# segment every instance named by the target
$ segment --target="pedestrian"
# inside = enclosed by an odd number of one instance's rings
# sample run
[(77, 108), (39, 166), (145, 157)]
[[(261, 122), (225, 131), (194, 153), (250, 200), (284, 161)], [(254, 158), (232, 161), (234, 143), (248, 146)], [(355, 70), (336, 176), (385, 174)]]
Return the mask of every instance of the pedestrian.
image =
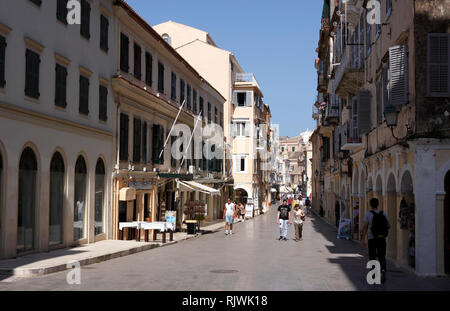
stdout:
[(239, 203), (239, 209), (238, 214), (239, 212), (239, 217), (241, 218), (244, 223), (245, 219), (245, 207), (243, 203), (241, 203), (243, 202)]
[(373, 197), (370, 201), (371, 210), (365, 214), (364, 221), (364, 225), (362, 230), (361, 237), (363, 247), (367, 247), (366, 240), (366, 233), (367, 235), (368, 248), (369, 256), (369, 260), (378, 260), (381, 268), (381, 281), (383, 284), (386, 280), (386, 239), (390, 226), (385, 213), (378, 210), (379, 200)]
[(224, 218), (226, 222), (225, 227), (225, 235), (232, 235), (232, 231), (234, 218), (236, 213), (236, 207), (234, 203), (232, 202), (231, 198), (228, 198), (226, 205), (225, 203), (224, 214)]
[(311, 216), (311, 202), (309, 198), (310, 197), (306, 197), (305, 202), (306, 208), (309, 216), (310, 214)]
[(295, 241), (297, 242), (302, 240), (302, 235), (303, 223), (305, 220), (305, 214), (298, 204), (294, 206), (294, 214), (293, 219), (294, 217), (295, 237)]
[(282, 204), (278, 209), (277, 218), (277, 224), (279, 224), (280, 228), (280, 235), (279, 240), (282, 240), (287, 241), (287, 239), (288, 223), (292, 225), (291, 214), (291, 206), (286, 203), (289, 202), (285, 199)]

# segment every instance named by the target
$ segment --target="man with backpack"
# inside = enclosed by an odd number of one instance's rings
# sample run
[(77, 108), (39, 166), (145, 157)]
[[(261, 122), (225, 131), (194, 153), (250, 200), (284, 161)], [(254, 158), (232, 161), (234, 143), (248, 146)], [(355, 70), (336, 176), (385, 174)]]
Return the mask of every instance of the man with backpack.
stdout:
[(367, 233), (369, 260), (377, 260), (380, 262), (381, 270), (381, 282), (384, 283), (386, 279), (386, 239), (390, 226), (385, 213), (378, 210), (379, 200), (373, 197), (370, 201), (371, 210), (365, 214), (364, 221), (364, 225), (362, 230), (361, 237), (363, 247), (366, 247), (366, 242), (365, 238)]

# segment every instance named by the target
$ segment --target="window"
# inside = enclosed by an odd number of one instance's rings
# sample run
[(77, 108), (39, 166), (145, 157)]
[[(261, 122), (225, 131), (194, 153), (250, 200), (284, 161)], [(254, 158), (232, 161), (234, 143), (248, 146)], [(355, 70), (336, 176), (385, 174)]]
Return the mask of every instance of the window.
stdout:
[(408, 58), (407, 45), (401, 46), (394, 46), (389, 48), (389, 96), (390, 104), (396, 106), (407, 104), (409, 96), (408, 66)]
[(67, 84), (67, 69), (63, 66), (59, 64), (56, 64), (56, 70), (55, 68), (56, 73), (55, 86), (55, 105), (59, 107), (65, 108), (67, 105), (66, 98), (67, 90), (66, 92)]
[(67, 19), (68, 11), (67, 6), (68, 0), (57, 0), (57, 7), (56, 16), (59, 21), (67, 25)]
[(187, 88), (187, 109), (190, 111), (192, 111), (191, 98), (191, 87), (188, 83)]
[(237, 94), (238, 98), (238, 106), (246, 106), (246, 93), (239, 93)]
[(81, 18), (80, 35), (89, 40), (90, 38), (90, 15), (91, 9), (90, 4), (88, 0), (81, 0)]
[(164, 92), (164, 65), (160, 62), (158, 62), (158, 91), (162, 93)]
[(176, 84), (177, 78), (175, 73), (173, 71), (171, 74), (171, 99), (175, 101), (176, 101)]
[(152, 137), (152, 158), (153, 164), (164, 164), (164, 152), (160, 155), (161, 151), (163, 151), (164, 143), (164, 129), (161, 125), (155, 124), (153, 124)]
[(224, 113), (220, 112), (220, 125), (223, 129), (224, 124), (223, 123), (223, 114)]
[(6, 84), (5, 75), (5, 64), (6, 48), (7, 44), (6, 43), (6, 39), (2, 36), (0, 36), (0, 88), (4, 88)]
[(142, 160), (145, 164), (146, 163), (148, 162), (147, 153), (147, 135), (148, 137), (147, 122), (145, 121), (143, 121), (142, 134)]
[(120, 69), (125, 72), (129, 73), (129, 40), (127, 36), (122, 33), (121, 32), (120, 47)]
[(129, 119), (128, 115), (122, 113), (120, 116), (120, 144), (119, 157), (120, 161), (128, 161), (128, 150), (129, 130)]
[(428, 82), (428, 95), (434, 97), (450, 97), (450, 63), (450, 34), (446, 33), (441, 34), (428, 34), (428, 56), (427, 60)]
[(140, 119), (134, 118), (133, 129), (133, 162), (138, 163), (141, 161), (141, 154), (142, 156), (141, 149), (142, 138), (141, 133), (142, 129), (141, 125), (141, 121)]
[(244, 106), (251, 107), (252, 105), (252, 101), (253, 93), (250, 91), (244, 91), (242, 92), (234, 92), (233, 95), (233, 103), (237, 104), (240, 107), (246, 107)]
[(141, 80), (141, 48), (138, 44), (134, 43), (134, 77), (139, 80)]
[(218, 124), (218, 111), (217, 107), (214, 107), (214, 123), (217, 124)]
[(80, 74), (79, 85), (79, 113), (84, 115), (88, 115), (89, 113), (89, 80), (88, 78), (81, 75)]
[(283, 153), (285, 150), (285, 148), (284, 147), (281, 148), (282, 150)]
[(33, 98), (38, 99), (40, 95), (39, 90), (39, 78), (40, 56), (35, 52), (28, 49), (26, 51), (26, 68), (25, 91), (25, 95)]
[(56, 152), (53, 156), (51, 161), (50, 168), (50, 205), (49, 228), (49, 246), (63, 244), (63, 222), (64, 200), (64, 183), (65, 167), (63, 159), (60, 153)]
[(94, 234), (97, 235), (104, 233), (103, 219), (104, 209), (105, 184), (105, 167), (102, 159), (99, 158), (96, 165), (95, 178), (95, 210)]
[(42, 1), (40, 0), (30, 0), (30, 2), (31, 2), (38, 6), (41, 6)]
[(201, 115), (203, 121), (204, 119), (204, 101), (203, 97), (200, 96), (199, 99), (199, 112)]
[(211, 122), (211, 115), (212, 111), (211, 111), (212, 109), (211, 104), (212, 103), (208, 102), (208, 112), (207, 110), (208, 116), (207, 115), (208, 119), (208, 124), (212, 123)]
[(197, 92), (194, 88), (193, 93), (193, 110), (194, 114), (197, 114)]
[(74, 193), (74, 222), (73, 226), (74, 234), (74, 241), (80, 240), (85, 237), (85, 221), (84, 223), (85, 215), (86, 189), (87, 183), (87, 170), (85, 161), (83, 157), (79, 156), (76, 162), (75, 169), (75, 180), (74, 184), (75, 188)]
[(152, 55), (148, 52), (146, 52), (145, 57), (146, 62), (145, 73), (146, 76), (145, 81), (148, 86), (152, 86), (152, 67), (153, 59)]
[(232, 136), (235, 137), (249, 137), (250, 135), (250, 124), (249, 122), (241, 121), (237, 121), (239, 122), (234, 122), (233, 125), (232, 132), (233, 130)]
[(180, 79), (180, 104), (182, 104), (184, 102), (185, 98), (185, 81), (182, 79)]
[(234, 160), (235, 166), (235, 172), (238, 173), (247, 173), (248, 165), (248, 155), (235, 155), (235, 162)]
[(292, 152), (295, 152), (295, 147), (292, 147)]
[(106, 86), (100, 85), (99, 88), (99, 120), (103, 121), (107, 121), (107, 108), (108, 90)]
[(19, 253), (34, 250), (35, 230), (36, 206), (37, 168), (37, 162), (35, 154), (31, 148), (27, 147), (22, 153), (19, 165), (19, 178), (18, 201), (17, 245), (17, 252)]
[[(171, 153), (171, 159), (170, 164), (171, 162), (171, 167), (175, 168), (177, 164), (177, 160), (174, 157), (172, 151)], [(176, 138), (175, 136), (171, 136), (171, 150), (174, 150), (172, 149), (175, 144)]]
[(107, 52), (109, 48), (108, 45), (109, 45), (108, 41), (109, 27), (109, 22), (108, 18), (103, 15), (101, 15), (100, 18), (100, 48), (106, 52)]

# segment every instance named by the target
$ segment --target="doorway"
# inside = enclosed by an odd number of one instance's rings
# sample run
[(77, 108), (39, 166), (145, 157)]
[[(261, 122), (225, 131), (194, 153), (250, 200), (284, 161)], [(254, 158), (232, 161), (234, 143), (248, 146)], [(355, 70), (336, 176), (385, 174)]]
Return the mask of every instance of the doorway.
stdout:
[(450, 275), (450, 170), (445, 177), (445, 183), (444, 187), (445, 191), (444, 206), (444, 251), (445, 273)]

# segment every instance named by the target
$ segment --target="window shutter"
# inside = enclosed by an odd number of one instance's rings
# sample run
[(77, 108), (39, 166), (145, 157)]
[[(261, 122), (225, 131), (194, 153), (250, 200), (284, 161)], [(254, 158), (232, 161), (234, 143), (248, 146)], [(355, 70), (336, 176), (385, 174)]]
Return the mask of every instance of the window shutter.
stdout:
[(127, 161), (128, 159), (128, 143), (129, 119), (128, 115), (124, 114), (121, 114), (120, 117), (120, 152), (119, 157), (121, 161)]
[(134, 47), (134, 77), (139, 80), (141, 80), (141, 47), (137, 44), (135, 42)]
[(133, 127), (134, 128), (133, 133), (133, 161), (137, 163), (141, 161), (141, 154), (142, 156), (141, 149), (142, 138), (141, 136), (142, 132), (141, 121), (142, 120), (134, 118), (134, 122)]
[(151, 54), (147, 52), (145, 57), (146, 61), (146, 84), (150, 86), (152, 86), (152, 65), (153, 59)]
[(449, 54), (450, 46), (450, 34), (444, 33), (446, 34), (428, 34), (428, 60), (427, 58), (428, 66), (428, 95), (435, 97), (450, 97), (450, 81), (449, 77), (450, 73), (450, 52)]
[(161, 150), (163, 151), (160, 160), (159, 158), (159, 163), (162, 164), (164, 164), (164, 152), (165, 134), (164, 127), (160, 125), (159, 128), (159, 140), (158, 157)]
[(245, 122), (245, 137), (250, 137), (250, 127), (251, 123), (249, 122)]
[(390, 97), (390, 104), (396, 106), (400, 106), (406, 104), (408, 101), (409, 90), (408, 83), (408, 59), (407, 46), (406, 45), (402, 46), (398, 46), (390, 47), (389, 50), (390, 89), (389, 93)]
[(371, 128), (371, 95), (370, 91), (359, 91), (357, 95), (357, 99), (358, 123), (358, 127), (360, 134), (365, 134), (370, 132)]
[(235, 91), (233, 91), (233, 95), (232, 104), (236, 106), (238, 105), (237, 92)]
[(231, 123), (231, 135), (232, 137), (236, 137), (237, 135), (237, 124), (235, 123)]
[(152, 129), (152, 156), (153, 164), (157, 164), (158, 163), (159, 147), (159, 136), (160, 138), (159, 129), (159, 125), (155, 124), (153, 124)]
[(129, 40), (127, 36), (122, 33), (121, 34), (121, 41), (120, 46), (121, 44), (120, 51), (120, 69), (123, 71), (128, 73), (129, 69)]
[(252, 99), (253, 95), (252, 97), (253, 93), (251, 91), (247, 91), (246, 94), (246, 105), (247, 107), (251, 107), (252, 105)]

